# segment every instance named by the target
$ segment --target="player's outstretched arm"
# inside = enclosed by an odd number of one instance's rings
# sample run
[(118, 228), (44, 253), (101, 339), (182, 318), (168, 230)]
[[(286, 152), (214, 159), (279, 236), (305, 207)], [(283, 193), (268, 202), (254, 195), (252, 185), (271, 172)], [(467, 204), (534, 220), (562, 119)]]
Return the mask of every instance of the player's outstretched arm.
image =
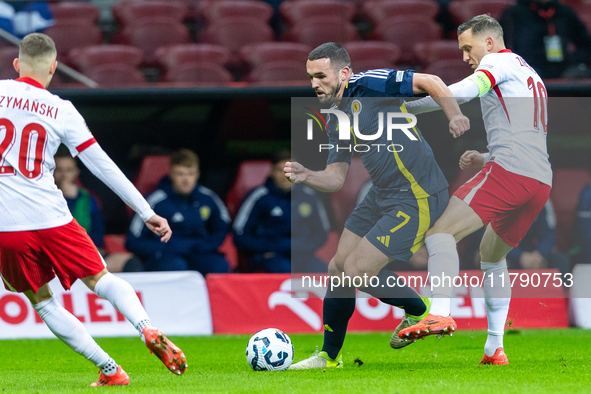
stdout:
[(454, 95), (441, 79), (435, 75), (416, 73), (413, 76), (413, 91), (415, 94), (420, 93), (428, 93), (443, 110), (450, 122), (449, 130), (455, 139), (468, 130), (470, 126), (469, 119), (463, 115), (456, 100), (454, 99)]
[(319, 171), (313, 171), (306, 168), (298, 162), (286, 162), (284, 169), (285, 176), (293, 183), (305, 183), (317, 190), (324, 192), (334, 192), (340, 190), (344, 183), (349, 164), (345, 162), (340, 162), (328, 164), (325, 170)]
[(171, 235), (171, 231), (166, 219), (156, 215), (148, 203), (134, 186), (104, 151), (97, 142), (93, 144), (81, 152), (78, 156), (84, 165), (98, 178), (104, 183), (114, 192), (139, 215), (149, 228), (161, 237), (161, 241), (167, 242)]
[(479, 169), (483, 167), (486, 161), (486, 157), (489, 154), (482, 154), (477, 151), (473, 150), (467, 150), (461, 157), (459, 163), (459, 167), (463, 170), (469, 168), (475, 168)]

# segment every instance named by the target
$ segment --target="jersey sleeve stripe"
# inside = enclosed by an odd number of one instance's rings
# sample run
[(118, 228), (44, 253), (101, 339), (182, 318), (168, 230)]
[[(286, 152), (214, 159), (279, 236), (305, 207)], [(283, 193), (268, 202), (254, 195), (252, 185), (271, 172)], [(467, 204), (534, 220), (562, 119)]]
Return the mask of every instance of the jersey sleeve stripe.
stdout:
[(495, 87), (496, 85), (496, 81), (492, 74), (487, 70), (483, 69), (478, 69), (477, 71), (483, 72), (490, 80), (491, 84), (491, 88)]
[(92, 145), (97, 142), (95, 138), (94, 137), (90, 139), (76, 147), (76, 150), (79, 152), (77, 153), (81, 153), (86, 149)]

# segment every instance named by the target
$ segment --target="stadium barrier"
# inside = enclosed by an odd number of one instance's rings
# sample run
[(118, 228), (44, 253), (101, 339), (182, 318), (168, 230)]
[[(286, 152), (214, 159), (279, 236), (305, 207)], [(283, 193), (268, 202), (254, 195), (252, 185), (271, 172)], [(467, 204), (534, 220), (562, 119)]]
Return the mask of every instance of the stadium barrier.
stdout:
[(578, 264), (573, 269), (573, 276), (577, 278), (570, 292), (569, 316), (571, 317), (571, 322), (574, 326), (589, 329), (591, 329), (591, 298), (589, 298), (589, 283), (591, 283), (591, 265)]
[[(126, 273), (116, 275), (129, 282), (134, 288), (155, 326), (168, 335), (211, 335), (213, 331), (208, 294), (205, 280), (200, 273), (192, 271), (182, 272)], [(95, 337), (135, 336), (139, 334), (128, 321), (112, 307), (109, 302), (100, 298), (90, 291), (81, 281), (77, 281), (67, 293), (56, 278), (50, 284), (56, 299), (82, 322), (90, 334)], [(54, 336), (40, 318), (24, 295), (8, 292), (3, 285), (0, 289), (0, 339), (35, 338), (54, 338)]]
[[(289, 274), (210, 274), (207, 278), (214, 330), (215, 334), (249, 334), (267, 327), (275, 327), (289, 333), (307, 333), (320, 332), (322, 328), (322, 298), (326, 292), (324, 287), (309, 288), (309, 290), (295, 289), (301, 279), (292, 279)], [(511, 328), (557, 328), (568, 327), (567, 308), (562, 288), (558, 287), (535, 288), (531, 285), (514, 289), (508, 318)], [(358, 298), (355, 312), (349, 323), (349, 331), (393, 331), (404, 315), (402, 310), (383, 303), (374, 298)], [(462, 286), (455, 289), (452, 301), (452, 314), (461, 330), (487, 329), (486, 314), (482, 288)], [(426, 271), (399, 273), (404, 277), (426, 277)], [(482, 278), (482, 271), (461, 271), (460, 275)], [(428, 295), (430, 291), (429, 287), (415, 288), (423, 295)], [(531, 275), (537, 271), (520, 270), (510, 272)], [(548, 272), (554, 274), (553, 270), (544, 270)]]

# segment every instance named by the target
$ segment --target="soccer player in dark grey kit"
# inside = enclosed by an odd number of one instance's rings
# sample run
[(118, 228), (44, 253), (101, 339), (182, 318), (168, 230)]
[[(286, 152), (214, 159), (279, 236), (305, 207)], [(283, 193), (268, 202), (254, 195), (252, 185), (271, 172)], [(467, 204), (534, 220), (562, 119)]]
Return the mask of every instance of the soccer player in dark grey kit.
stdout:
[[(341, 277), (343, 273), (348, 277), (378, 276), (380, 286), (360, 288), (383, 302), (405, 309), (405, 317), (392, 336), (391, 347), (400, 348), (412, 342), (399, 339), (397, 332), (413, 324), (428, 313), (430, 300), (421, 298), (411, 287), (386, 288), (387, 279), (394, 273), (382, 269), (393, 260), (407, 261), (424, 244), (424, 233), (442, 214), (448, 202), (447, 182), (435, 161), (432, 151), (418, 129), (413, 127), (415, 142), (401, 133), (393, 133), (393, 141), (386, 140), (386, 132), (371, 144), (387, 146), (404, 141), (404, 150), (391, 149), (370, 150), (359, 155), (373, 182), (373, 187), (347, 220), (336, 253), (329, 265), (329, 275)], [(407, 112), (403, 101), (389, 99), (385, 107), (377, 100), (361, 101), (368, 97), (411, 97), (419, 93), (428, 93), (440, 104), (449, 120), (449, 131), (456, 138), (469, 129), (469, 120), (461, 112), (455, 100), (441, 98), (454, 96), (437, 76), (400, 70), (380, 69), (353, 74), (348, 53), (341, 45), (326, 42), (309, 53), (306, 69), (321, 104), (332, 104), (331, 108), (343, 111), (351, 117), (359, 116), (360, 129), (366, 136), (378, 129), (378, 112)], [(290, 369), (311, 369), (343, 366), (341, 352), (348, 323), (355, 309), (355, 288), (348, 286), (328, 288), (323, 307), (324, 341), (322, 351), (290, 367)], [(338, 191), (343, 185), (353, 152), (346, 149), (330, 149), (325, 171), (312, 171), (297, 162), (288, 162), (283, 171), (293, 183), (305, 183), (318, 190), (326, 192)], [(343, 141), (339, 141), (337, 117), (330, 114), (327, 121), (327, 131), (331, 146), (343, 146)]]

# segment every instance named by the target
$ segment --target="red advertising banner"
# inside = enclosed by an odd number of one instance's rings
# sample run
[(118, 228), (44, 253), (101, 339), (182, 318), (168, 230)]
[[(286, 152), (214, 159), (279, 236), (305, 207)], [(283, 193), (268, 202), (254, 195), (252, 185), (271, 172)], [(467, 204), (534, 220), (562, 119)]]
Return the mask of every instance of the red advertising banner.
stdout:
[[(297, 290), (301, 285), (301, 279), (293, 278), (288, 274), (227, 274), (219, 275), (209, 274), (207, 279), (212, 315), (214, 334), (249, 334), (268, 327), (275, 327), (290, 333), (320, 332), (322, 328), (322, 298), (325, 293), (325, 287), (314, 287), (312, 291), (306, 290)], [(534, 288), (530, 289), (526, 286), (514, 287), (508, 319), (512, 328), (549, 328), (568, 327), (566, 301), (562, 296), (562, 288), (550, 286), (544, 289), (543, 297), (535, 298), (518, 298), (533, 294), (538, 297), (541, 293)], [(393, 331), (402, 318), (404, 312), (373, 298), (358, 297), (355, 312), (349, 324), (349, 331)], [(452, 315), (458, 324), (460, 330), (487, 329), (485, 303), (482, 286), (463, 286), (455, 289), (452, 305)], [(400, 275), (405, 277), (414, 276), (426, 277), (426, 272), (407, 272)], [(459, 275), (478, 276), (482, 277), (482, 271), (462, 271)], [(423, 295), (429, 294), (429, 287), (415, 288)], [(510, 271), (530, 274), (535, 271)]]

